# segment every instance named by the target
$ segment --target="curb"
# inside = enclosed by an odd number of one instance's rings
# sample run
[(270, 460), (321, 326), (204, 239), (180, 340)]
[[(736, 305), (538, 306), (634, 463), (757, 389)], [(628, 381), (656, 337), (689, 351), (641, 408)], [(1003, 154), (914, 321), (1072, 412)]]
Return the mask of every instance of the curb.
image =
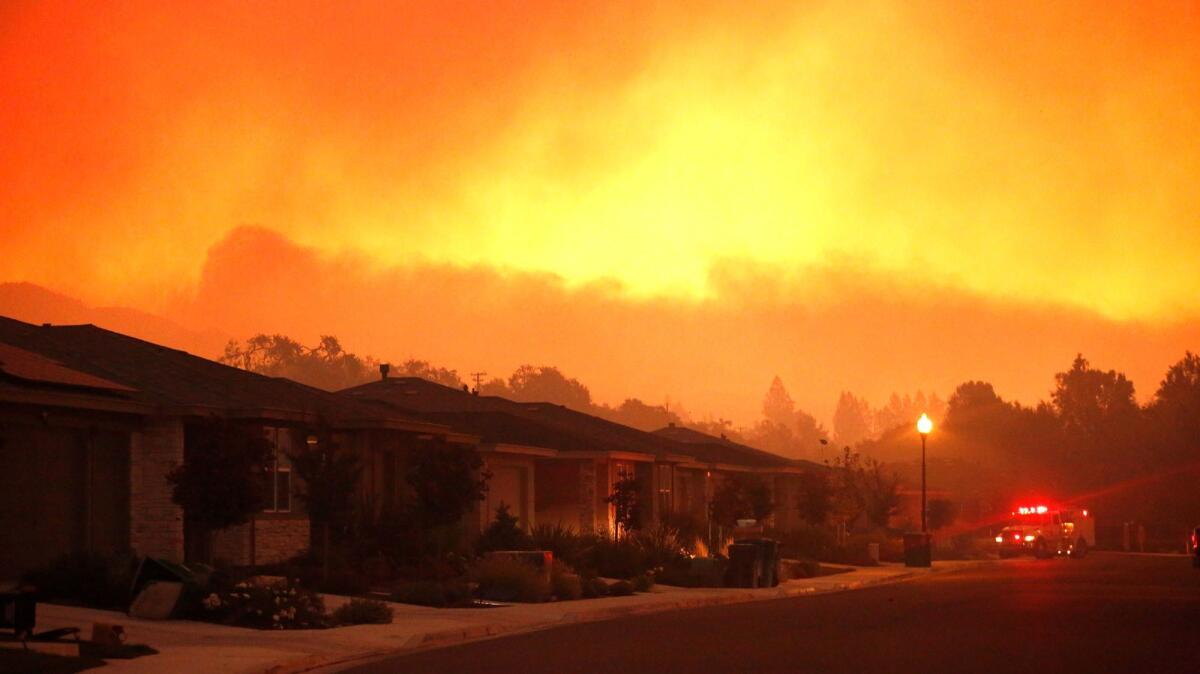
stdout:
[[(264, 674), (300, 674), (318, 669), (401, 654), (421, 649), (441, 647), (505, 635), (537, 631), (563, 625), (603, 621), (638, 615), (649, 615), (674, 611), (843, 592), (910, 580), (923, 575), (956, 570), (955, 567), (934, 567), (927, 570), (910, 571), (876, 579), (858, 580), (839, 583), (823, 588), (809, 586), (797, 588), (777, 588), (776, 592), (762, 595), (760, 589), (699, 598), (686, 598), (675, 601), (640, 605), (609, 607), (563, 615), (559, 620), (516, 626), (497, 624), (478, 625), (426, 633), (409, 638), (403, 645), (395, 648), (337, 655), (311, 655), (281, 663), (264, 670)], [(981, 566), (989, 565), (987, 561), (980, 561)]]

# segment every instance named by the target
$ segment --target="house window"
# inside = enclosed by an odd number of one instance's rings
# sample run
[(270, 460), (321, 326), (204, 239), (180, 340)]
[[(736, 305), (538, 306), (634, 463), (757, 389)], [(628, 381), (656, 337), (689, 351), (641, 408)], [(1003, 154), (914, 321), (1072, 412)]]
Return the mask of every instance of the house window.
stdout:
[(290, 512), (292, 508), (292, 470), (287, 458), (287, 452), (291, 450), (292, 433), (287, 429), (275, 428), (265, 428), (265, 435), (275, 448), (273, 461), (267, 468), (264, 481), (264, 512)]
[(657, 486), (658, 508), (659, 516), (672, 513), (672, 467), (668, 464), (661, 464), (657, 466)]

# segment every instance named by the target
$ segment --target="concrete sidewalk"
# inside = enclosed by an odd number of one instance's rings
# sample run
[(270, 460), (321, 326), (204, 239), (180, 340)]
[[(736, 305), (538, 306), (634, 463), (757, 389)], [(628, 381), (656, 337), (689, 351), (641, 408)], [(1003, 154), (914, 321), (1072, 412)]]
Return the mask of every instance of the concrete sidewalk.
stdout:
[[(105, 672), (128, 674), (143, 672), (196, 672), (236, 674), (295, 673), (407, 650), (441, 645), (580, 622), (665, 611), (850, 590), (975, 565), (980, 562), (936, 562), (934, 569), (909, 569), (899, 565), (855, 568), (847, 573), (790, 581), (770, 589), (686, 589), (659, 585), (650, 592), (631, 596), (538, 604), (521, 604), (489, 609), (440, 609), (393, 603), (394, 619), (391, 625), (365, 625), (318, 630), (262, 631), (189, 621), (150, 621), (133, 619), (121, 613), (55, 605), (41, 604), (38, 608), (38, 631), (68, 626), (82, 627), (85, 637), (94, 621), (124, 625), (130, 643), (145, 643), (160, 653), (132, 660), (109, 660)], [(344, 597), (326, 596), (327, 609), (332, 610), (348, 600)]]

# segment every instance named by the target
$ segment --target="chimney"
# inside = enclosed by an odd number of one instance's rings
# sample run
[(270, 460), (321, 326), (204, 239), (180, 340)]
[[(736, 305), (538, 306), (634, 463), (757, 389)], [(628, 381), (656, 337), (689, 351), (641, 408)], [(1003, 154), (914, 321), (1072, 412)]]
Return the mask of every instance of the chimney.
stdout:
[(381, 376), (381, 380), (387, 380), (390, 370), (390, 363), (382, 363), (379, 365), (379, 369)]

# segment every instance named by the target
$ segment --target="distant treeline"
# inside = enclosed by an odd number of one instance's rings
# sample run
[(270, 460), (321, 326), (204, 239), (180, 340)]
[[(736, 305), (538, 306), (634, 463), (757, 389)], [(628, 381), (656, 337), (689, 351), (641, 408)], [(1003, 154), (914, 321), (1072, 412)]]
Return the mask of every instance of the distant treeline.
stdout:
[[(943, 422), (930, 438), (931, 482), (937, 487), (958, 492), (968, 510), (967, 517), (1007, 510), (1017, 499), (1072, 501), (1097, 511), (1099, 524), (1112, 530), (1126, 521), (1143, 521), (1151, 533), (1182, 551), (1184, 532), (1200, 522), (1200, 359), (1190, 352), (1169, 368), (1151, 400), (1143, 407), (1136, 402), (1133, 382), (1120, 372), (1095, 368), (1080, 354), (1067, 370), (1055, 374), (1051, 399), (1030, 407), (1002, 399), (989, 382), (971, 381), (961, 384), (949, 398)], [(858, 446), (859, 452), (896, 464), (917, 461), (920, 443), (910, 423)], [(909, 484), (915, 482), (914, 463), (909, 466)]]
[[(528, 402), (552, 402), (649, 432), (675, 423), (794, 458), (830, 460), (841, 454), (835, 447), (854, 445), (875, 437), (899, 425), (907, 425), (924, 411), (940, 420), (946, 405), (937, 396), (893, 394), (886, 405), (874, 410), (865, 400), (843, 391), (837, 401), (832, 434), (810, 414), (796, 406), (779, 376), (773, 379), (763, 399), (761, 420), (742, 427), (722, 418), (694, 419), (679, 402), (653, 404), (629, 397), (616, 407), (594, 401), (587, 385), (551, 366), (521, 365), (507, 378), (496, 377), (480, 382), (479, 393)], [(380, 360), (347, 352), (336, 337), (323, 335), (315, 345), (309, 347), (287, 336), (259, 334), (241, 343), (229, 341), (220, 362), (270, 376), (287, 377), (325, 390), (338, 390), (377, 379)], [(419, 377), (459, 389), (467, 384), (457, 370), (436, 366), (427, 361), (412, 359), (390, 364), (390, 375)]]

